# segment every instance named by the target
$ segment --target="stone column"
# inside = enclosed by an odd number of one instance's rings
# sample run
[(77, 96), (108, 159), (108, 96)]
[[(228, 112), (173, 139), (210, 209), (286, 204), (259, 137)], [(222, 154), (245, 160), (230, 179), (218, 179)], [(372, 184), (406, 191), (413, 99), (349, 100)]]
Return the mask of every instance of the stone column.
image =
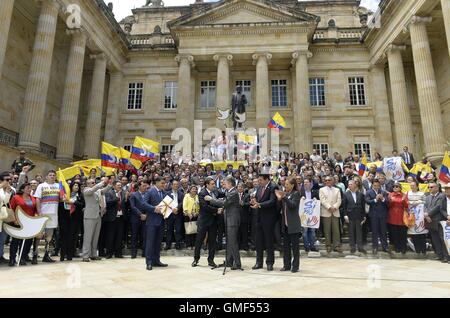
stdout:
[(67, 33), (72, 36), (71, 44), (68, 61), (61, 111), (60, 116), (57, 146), (57, 153), (56, 158), (61, 161), (72, 162), (75, 144), (75, 140), (79, 109), (81, 87), (84, 63), (87, 36), (84, 31), (80, 29), (76, 30), (67, 30)]
[[(390, 115), (388, 101), (385, 73), (385, 65), (383, 64), (372, 66), (370, 70), (372, 86), (372, 90), (374, 99), (374, 107), (375, 123), (376, 127), (375, 131), (376, 135), (378, 151), (385, 154), (390, 154), (393, 149), (393, 140)], [(412, 140), (413, 141), (407, 145), (411, 145), (410, 149), (412, 150), (414, 145), (412, 130), (410, 135)], [(400, 126), (403, 130), (404, 122), (397, 126), (397, 120), (394, 127), (398, 128)], [(394, 116), (400, 111), (394, 110)], [(407, 115), (409, 115), (409, 111), (408, 109)]]
[(0, 3), (0, 35), (1, 33), (0, 40), (0, 79), (2, 72), (2, 68), (4, 61), (7, 45), (8, 38), (10, 27), (13, 10), (14, 4), (14, 0), (2, 0)]
[(269, 82), (269, 71), (268, 67), (270, 63), (272, 58), (272, 54), (268, 53), (257, 53), (252, 56), (253, 60), (253, 65), (256, 65), (256, 94), (255, 98), (256, 112), (256, 129), (262, 128), (266, 128), (269, 121), (271, 117), (270, 107), (271, 107), (269, 95), (269, 91), (270, 87)]
[(96, 158), (99, 156), (100, 140), (102, 120), (102, 116), (104, 101), (104, 94), (106, 73), (107, 59), (104, 53), (101, 53), (96, 55), (91, 55), (90, 57), (95, 60), (94, 70), (92, 80), (91, 88), (88, 105), (89, 112), (86, 124), (85, 143), (84, 154), (89, 158)]
[(309, 95), (309, 83), (308, 58), (312, 58), (312, 53), (306, 50), (302, 51), (297, 51), (292, 54), (293, 59), (291, 63), (295, 67), (296, 81), (296, 104), (293, 105), (294, 151), (299, 152), (312, 151), (313, 146), (312, 135), (312, 124), (311, 109)]
[[(217, 107), (223, 110), (230, 108), (230, 72), (229, 67), (232, 63), (233, 56), (230, 54), (216, 54), (213, 58), (217, 65), (217, 86), (216, 103)], [(224, 129), (223, 125), (224, 125), (223, 121), (217, 119), (216, 115), (216, 126), (220, 129)]]
[(425, 24), (431, 22), (432, 18), (426, 18), (413, 16), (408, 26), (411, 38), (418, 94), (420, 111), (424, 140), (426, 154), (432, 162), (439, 163), (443, 156), (445, 144), (445, 137), (441, 115), (441, 108), (438, 95), (437, 84), (434, 71), (429, 40)]
[(118, 133), (120, 121), (120, 116), (122, 101), (122, 95), (123, 89), (122, 84), (123, 76), (122, 72), (118, 71), (110, 74), (110, 79), (107, 111), (105, 127), (105, 141), (113, 144), (117, 144)]
[(25, 93), (23, 110), (20, 130), (19, 145), (20, 148), (39, 151), (40, 147), (41, 134), (44, 120), (50, 75), (57, 21), (59, 5), (55, 0), (43, 0), (41, 8), (35, 38), (33, 52), (27, 85)]
[(441, 0), (441, 4), (444, 22), (446, 33), (447, 44), (449, 52), (450, 55), (450, 0)]
[(178, 82), (178, 94), (177, 98), (178, 104), (176, 123), (177, 128), (186, 128), (190, 131), (192, 139), (194, 132), (194, 120), (195, 106), (191, 104), (191, 67), (195, 67), (194, 61), (194, 57), (191, 55), (176, 55), (175, 60), (179, 63)]
[(406, 145), (412, 153), (415, 153), (414, 140), (412, 121), (408, 99), (405, 75), (401, 51), (405, 50), (406, 46), (389, 45), (386, 51), (387, 59), (388, 57), (390, 81), (392, 96), (394, 118), (396, 135), (397, 149), (401, 149)]

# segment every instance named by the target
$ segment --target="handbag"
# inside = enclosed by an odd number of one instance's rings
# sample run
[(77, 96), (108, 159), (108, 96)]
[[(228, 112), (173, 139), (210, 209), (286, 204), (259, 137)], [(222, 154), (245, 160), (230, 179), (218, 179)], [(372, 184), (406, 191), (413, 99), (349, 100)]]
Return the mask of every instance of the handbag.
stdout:
[(186, 235), (195, 234), (197, 233), (197, 221), (189, 221), (191, 222), (186, 222), (184, 223), (185, 229), (185, 233)]
[(413, 213), (409, 213), (406, 211), (404, 211), (403, 216), (403, 222), (405, 226), (409, 227), (413, 227), (415, 224), (415, 215)]

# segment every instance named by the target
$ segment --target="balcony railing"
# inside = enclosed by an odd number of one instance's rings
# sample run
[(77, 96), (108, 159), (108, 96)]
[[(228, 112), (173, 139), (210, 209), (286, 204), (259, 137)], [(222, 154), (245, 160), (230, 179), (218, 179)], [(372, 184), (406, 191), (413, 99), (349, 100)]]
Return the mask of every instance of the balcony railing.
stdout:
[(133, 35), (129, 36), (129, 39), (133, 47), (139, 47), (165, 45), (163, 46), (169, 45), (173, 45), (174, 41), (170, 34), (144, 34), (140, 35)]
[(364, 29), (362, 28), (318, 28), (314, 35), (314, 41), (318, 42), (323, 41), (337, 41), (341, 40), (348, 41), (359, 41), (363, 33)]
[(18, 145), (19, 134), (15, 132), (2, 127), (0, 127), (0, 143), (8, 146), (15, 147)]
[(56, 147), (54, 147), (52, 146), (41, 142), (40, 145), (40, 149), (41, 153), (48, 157), (50, 159), (55, 159), (56, 157), (56, 151), (57, 151)]

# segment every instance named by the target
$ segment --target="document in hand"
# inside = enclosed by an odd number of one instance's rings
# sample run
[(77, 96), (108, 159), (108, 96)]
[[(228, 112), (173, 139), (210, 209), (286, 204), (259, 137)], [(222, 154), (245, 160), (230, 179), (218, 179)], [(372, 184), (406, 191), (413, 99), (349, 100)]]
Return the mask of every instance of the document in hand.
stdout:
[(172, 214), (173, 210), (173, 209), (177, 207), (176, 203), (170, 196), (166, 196), (157, 207), (163, 207), (162, 213), (164, 218), (165, 219), (166, 219)]

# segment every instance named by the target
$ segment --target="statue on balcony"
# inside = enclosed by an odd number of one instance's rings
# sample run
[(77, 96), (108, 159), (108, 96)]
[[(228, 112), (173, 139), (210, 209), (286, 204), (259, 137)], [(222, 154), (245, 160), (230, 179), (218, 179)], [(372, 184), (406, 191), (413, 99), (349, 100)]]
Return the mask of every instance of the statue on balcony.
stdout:
[(145, 8), (146, 7), (151, 6), (156, 7), (160, 7), (164, 6), (164, 2), (161, 0), (146, 0)]
[(242, 124), (245, 123), (246, 119), (246, 106), (248, 103), (246, 96), (242, 93), (242, 88), (241, 86), (237, 86), (235, 91), (232, 96), (231, 107), (230, 115), (231, 115), (234, 131), (237, 127), (242, 128)]

